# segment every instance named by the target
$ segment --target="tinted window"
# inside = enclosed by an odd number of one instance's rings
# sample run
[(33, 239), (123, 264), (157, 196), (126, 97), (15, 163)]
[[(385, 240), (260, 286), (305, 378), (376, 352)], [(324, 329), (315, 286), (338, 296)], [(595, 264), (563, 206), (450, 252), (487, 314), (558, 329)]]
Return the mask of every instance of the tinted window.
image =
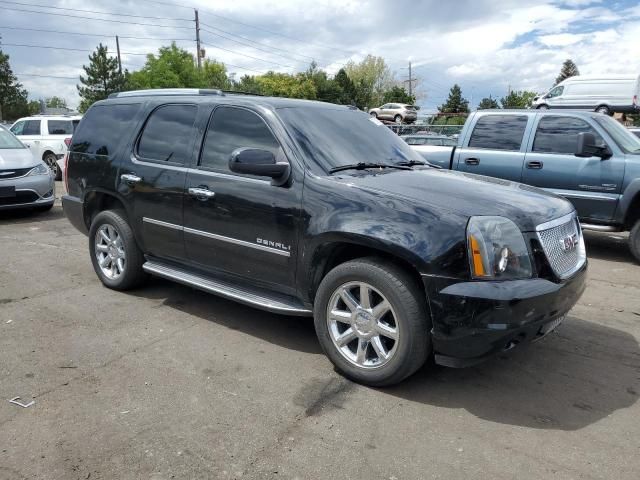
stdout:
[(40, 135), (40, 120), (28, 120), (24, 121), (21, 121), (15, 124), (11, 129), (12, 133), (16, 135)]
[(469, 147), (500, 150), (519, 151), (527, 123), (527, 116), (503, 115), (485, 115), (477, 121), (469, 142)]
[(626, 153), (640, 154), (640, 140), (629, 132), (621, 123), (608, 116), (599, 114), (600, 115), (593, 115), (592, 119), (598, 123), (613, 139), (616, 144)]
[(277, 109), (279, 114), (291, 135), (300, 147), (307, 159), (312, 161), (326, 171), (334, 167), (366, 161), (374, 163), (392, 164), (396, 162), (413, 160), (424, 161), (423, 157), (415, 151), (404, 141), (379, 121), (371, 118), (366, 113), (337, 106), (327, 106), (325, 107), (291, 107)]
[(47, 124), (48, 126), (48, 133), (52, 135), (73, 135), (73, 126), (71, 120), (48, 120)]
[(247, 110), (230, 107), (219, 107), (214, 112), (209, 125), (202, 153), (200, 165), (209, 168), (229, 172), (228, 164), (231, 153), (236, 149), (246, 147), (270, 150), (276, 155), (280, 147), (278, 142), (262, 119), (257, 115)]
[(197, 108), (195, 105), (165, 105), (154, 110), (147, 121), (140, 139), (137, 152), (140, 157), (158, 161), (168, 161), (182, 164), (186, 163), (190, 155), (190, 148)]
[(26, 148), (13, 134), (1, 127), (0, 128), (0, 149), (21, 149)]
[(597, 144), (604, 144), (602, 137), (585, 121), (578, 118), (554, 116), (544, 116), (540, 121), (537, 128), (532, 151), (542, 153), (553, 153), (573, 155), (576, 151), (577, 143), (577, 134), (584, 132), (591, 133), (595, 136)]
[(75, 152), (102, 155), (109, 155), (114, 153), (122, 142), (131, 131), (131, 122), (140, 108), (139, 104), (113, 104), (109, 105), (101, 105), (92, 107), (84, 116), (72, 138), (72, 145), (70, 151)]

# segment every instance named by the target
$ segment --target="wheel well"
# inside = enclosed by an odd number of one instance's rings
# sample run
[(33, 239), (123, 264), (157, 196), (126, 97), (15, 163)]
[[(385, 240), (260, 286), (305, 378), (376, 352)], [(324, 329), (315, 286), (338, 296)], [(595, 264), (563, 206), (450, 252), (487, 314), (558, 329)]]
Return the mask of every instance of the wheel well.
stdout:
[(634, 226), (636, 222), (640, 220), (640, 192), (635, 195), (635, 196), (630, 204), (627, 209), (627, 213), (625, 219), (625, 229), (630, 230)]
[(125, 207), (121, 200), (114, 196), (103, 192), (91, 192), (85, 197), (84, 208), (84, 219), (88, 229), (90, 228), (93, 218), (102, 211), (112, 209), (119, 209), (126, 213)]
[(379, 257), (391, 263), (405, 271), (414, 280), (420, 291), (424, 291), (421, 277), (417, 269), (410, 262), (381, 250), (375, 248), (349, 243), (332, 243), (322, 247), (318, 253), (317, 258), (322, 258), (320, 266), (316, 270), (315, 275), (311, 287), (310, 296), (312, 303), (315, 298), (316, 293), (321, 281), (333, 268), (343, 263), (360, 258), (371, 257)]

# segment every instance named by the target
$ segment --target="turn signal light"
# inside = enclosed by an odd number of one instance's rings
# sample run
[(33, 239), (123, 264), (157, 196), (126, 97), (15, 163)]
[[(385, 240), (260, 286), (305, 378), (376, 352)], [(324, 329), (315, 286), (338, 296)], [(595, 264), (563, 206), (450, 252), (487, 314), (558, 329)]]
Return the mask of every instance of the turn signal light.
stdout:
[(469, 235), (470, 246), (472, 257), (472, 264), (474, 271), (474, 276), (479, 277), (486, 276), (486, 271), (484, 266), (481, 252), (479, 243), (473, 235)]

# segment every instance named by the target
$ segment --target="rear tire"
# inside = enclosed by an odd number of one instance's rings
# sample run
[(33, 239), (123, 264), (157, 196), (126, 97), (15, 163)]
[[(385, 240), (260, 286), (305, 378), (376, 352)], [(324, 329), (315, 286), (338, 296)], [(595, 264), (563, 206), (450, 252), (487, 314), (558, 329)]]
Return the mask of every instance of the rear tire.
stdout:
[(431, 323), (426, 308), (425, 296), (417, 282), (403, 270), (381, 258), (363, 258), (344, 263), (331, 270), (320, 283), (314, 304), (314, 321), (316, 332), (323, 350), (339, 372), (353, 381), (375, 387), (389, 386), (397, 383), (414, 373), (423, 365), (431, 351), (430, 336)]
[(370, 116), (374, 118), (377, 118), (377, 113), (375, 112), (370, 112)]
[(629, 237), (629, 247), (632, 254), (637, 262), (640, 263), (640, 220), (638, 220), (633, 227), (630, 232)]
[(602, 105), (598, 107), (594, 110), (598, 113), (601, 113), (607, 115), (611, 115), (611, 112), (609, 107), (605, 105)]
[(55, 176), (55, 180), (61, 180), (61, 170), (57, 163), (57, 156), (52, 153), (48, 153), (44, 155), (43, 160), (51, 170)]
[(121, 210), (106, 210), (97, 214), (93, 220), (89, 232), (89, 247), (92, 264), (97, 275), (103, 284), (109, 288), (117, 290), (127, 290), (140, 285), (146, 280), (147, 274), (143, 271), (144, 255), (138, 246), (131, 228), (127, 222), (125, 213)]
[(402, 116), (398, 114), (394, 118), (394, 122), (397, 124), (401, 124), (402, 122)]
[(545, 104), (541, 104), (536, 107), (536, 109), (541, 110), (548, 110), (549, 108), (549, 106)]

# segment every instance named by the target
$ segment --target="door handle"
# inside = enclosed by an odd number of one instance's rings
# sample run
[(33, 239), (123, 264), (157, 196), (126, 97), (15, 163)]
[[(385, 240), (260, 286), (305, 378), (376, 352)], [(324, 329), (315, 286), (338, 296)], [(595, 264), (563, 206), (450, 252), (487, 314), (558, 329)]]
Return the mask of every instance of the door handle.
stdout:
[(479, 165), (480, 161), (478, 158), (466, 158), (464, 162), (468, 165)]
[(188, 190), (189, 195), (190, 195), (201, 201), (207, 201), (215, 196), (215, 192), (212, 191), (206, 188), (198, 187), (190, 187)]
[(136, 175), (132, 174), (122, 174), (120, 178), (121, 178), (121, 180), (129, 185), (133, 185), (142, 181), (142, 178)]
[(543, 162), (541, 161), (530, 161), (526, 163), (526, 168), (533, 169), (542, 169), (543, 167)]

